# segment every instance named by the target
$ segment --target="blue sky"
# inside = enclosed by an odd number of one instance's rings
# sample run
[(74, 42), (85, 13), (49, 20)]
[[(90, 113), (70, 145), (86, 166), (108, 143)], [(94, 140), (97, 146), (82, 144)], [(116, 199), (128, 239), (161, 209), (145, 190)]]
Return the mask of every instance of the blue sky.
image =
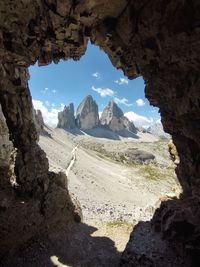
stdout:
[(57, 64), (52, 64), (44, 67), (32, 66), (29, 68), (30, 76), (29, 85), (33, 100), (34, 107), (41, 110), (43, 114), (45, 122), (51, 126), (56, 126), (57, 120), (57, 115), (58, 111), (62, 110), (64, 105), (68, 105), (70, 102), (74, 103), (75, 109), (85, 96), (91, 94), (99, 106), (100, 113), (110, 100), (114, 100), (127, 115), (131, 119), (137, 124), (149, 124), (160, 119), (158, 109), (150, 106), (148, 101), (144, 95), (144, 82), (142, 77), (132, 80), (128, 80), (123, 74), (122, 70), (116, 70), (111, 63), (107, 55), (97, 47), (89, 44), (85, 55), (78, 61), (69, 60), (67, 61), (61, 61)]

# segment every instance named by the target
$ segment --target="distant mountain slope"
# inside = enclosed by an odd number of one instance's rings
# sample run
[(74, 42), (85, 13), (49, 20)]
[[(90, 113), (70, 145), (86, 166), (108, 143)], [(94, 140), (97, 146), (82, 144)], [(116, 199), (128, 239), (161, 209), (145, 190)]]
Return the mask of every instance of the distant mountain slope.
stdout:
[(165, 133), (162, 125), (160, 122), (157, 122), (151, 125), (151, 126), (147, 128), (147, 132), (152, 134), (152, 135), (161, 137), (166, 138), (170, 138), (170, 135), (167, 133)]

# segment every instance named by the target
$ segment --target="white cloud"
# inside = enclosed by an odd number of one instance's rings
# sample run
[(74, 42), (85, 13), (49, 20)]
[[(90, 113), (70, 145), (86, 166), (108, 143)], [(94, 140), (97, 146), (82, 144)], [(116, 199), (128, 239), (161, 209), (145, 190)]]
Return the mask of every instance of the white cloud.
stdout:
[(128, 79), (124, 78), (118, 78), (120, 79), (113, 81), (116, 83), (120, 85), (124, 85), (124, 84), (128, 85), (128, 81), (129, 83)]
[(145, 105), (145, 103), (143, 99), (137, 99), (136, 101), (136, 105), (139, 107), (141, 107)]
[(32, 102), (35, 109), (39, 109), (42, 113), (45, 124), (46, 124), (52, 127), (56, 127), (58, 122), (58, 112), (63, 110), (64, 106), (65, 105), (61, 103), (59, 108), (57, 109), (53, 107), (52, 107), (50, 111), (46, 108), (43, 102), (39, 100), (34, 100), (33, 98)]
[(134, 123), (136, 127), (147, 127), (153, 124), (154, 121), (153, 118), (148, 118), (144, 116), (138, 114), (132, 111), (128, 112), (124, 114), (128, 119)]
[(93, 86), (92, 85), (92, 90), (98, 93), (101, 97), (112, 96), (114, 95), (114, 91), (112, 89), (108, 88), (96, 88)]
[(52, 93), (56, 94), (54, 93), (58, 92), (54, 89), (52, 91)]
[(41, 93), (45, 94), (49, 89), (47, 87), (42, 90), (41, 89)]
[(129, 103), (128, 104), (129, 100), (125, 98), (124, 97), (120, 99), (121, 98), (115, 97), (114, 100), (116, 104), (123, 104), (129, 107), (133, 105), (133, 104)]
[(91, 75), (97, 79), (100, 79), (101, 76), (100, 73), (96, 72)]
[(50, 104), (48, 100), (46, 100), (45, 103), (46, 106), (50, 106)]
[(99, 112), (99, 118), (101, 118), (102, 112)]

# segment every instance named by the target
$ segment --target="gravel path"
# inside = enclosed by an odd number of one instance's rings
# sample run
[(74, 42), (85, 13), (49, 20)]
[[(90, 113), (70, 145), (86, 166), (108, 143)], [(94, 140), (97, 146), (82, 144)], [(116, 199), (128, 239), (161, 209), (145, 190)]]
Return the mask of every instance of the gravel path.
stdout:
[[(54, 266), (61, 267), (118, 267), (121, 259), (122, 253), (129, 239), (133, 228), (140, 221), (146, 221), (150, 219), (158, 202), (162, 195), (169, 195), (173, 196), (179, 188), (175, 178), (170, 177), (173, 166), (172, 167), (167, 153), (166, 142), (161, 142), (148, 134), (140, 134), (138, 139), (109, 140), (102, 138), (97, 138), (81, 135), (76, 136), (68, 133), (60, 129), (48, 130), (52, 137), (41, 136), (39, 144), (46, 153), (50, 164), (50, 170), (67, 172), (68, 180), (68, 184), (69, 190), (76, 195), (81, 204), (83, 215), (83, 222), (67, 226), (59, 232), (53, 233), (47, 238), (39, 237), (29, 242), (19, 251), (12, 257), (6, 259), (1, 264), (2, 267), (50, 267)], [(117, 153), (128, 148), (136, 149), (141, 149), (154, 154), (156, 163), (153, 170), (149, 165), (146, 166), (134, 164), (131, 166), (118, 162), (114, 159), (106, 158), (97, 150), (102, 147), (108, 153)], [(156, 170), (156, 179), (149, 179), (146, 172)], [(139, 236), (137, 243), (141, 242), (142, 238)], [(143, 230), (140, 234), (144, 235)], [(170, 172), (168, 176), (168, 168)]]
[[(102, 138), (96, 138), (85, 135), (73, 135), (61, 129), (55, 129), (50, 132), (52, 138), (41, 136), (40, 141), (41, 146), (48, 155), (51, 170), (56, 171), (62, 171), (67, 174), (69, 191), (76, 195), (81, 204), (83, 215), (85, 221), (92, 220), (105, 222), (116, 221), (126, 221), (130, 223), (135, 223), (141, 220), (149, 220), (153, 214), (155, 205), (163, 195), (171, 194), (178, 188), (176, 180), (168, 176), (164, 177), (171, 163), (167, 151), (167, 141), (161, 142), (153, 136), (151, 141), (151, 135), (147, 134), (140, 134), (139, 139), (135, 139), (125, 138), (121, 140), (113, 140)], [(145, 172), (145, 166), (138, 165), (136, 166), (130, 166), (110, 160), (104, 157), (97, 150), (102, 147), (109, 153), (122, 151), (128, 148), (144, 150), (153, 153), (156, 158), (156, 164), (160, 167), (156, 167), (156, 171), (160, 172), (158, 179), (147, 179)]]

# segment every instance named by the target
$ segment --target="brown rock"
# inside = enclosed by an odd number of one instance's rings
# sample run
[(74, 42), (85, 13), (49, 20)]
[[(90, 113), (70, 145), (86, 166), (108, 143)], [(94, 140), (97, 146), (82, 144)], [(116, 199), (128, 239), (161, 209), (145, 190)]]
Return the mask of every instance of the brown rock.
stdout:
[[(35, 206), (48, 190), (49, 179), (48, 174), (48, 162), (44, 153), (37, 145), (37, 133), (33, 122), (31, 98), (27, 82), (28, 76), (27, 67), (39, 60), (39, 65), (47, 65), (53, 61), (57, 63), (61, 59), (71, 59), (78, 60), (85, 52), (88, 39), (106, 52), (114, 66), (123, 70), (127, 77), (132, 78), (142, 75), (145, 81), (145, 94), (152, 105), (159, 107), (165, 132), (170, 133), (180, 158), (180, 163), (176, 170), (180, 182), (183, 188), (183, 194), (179, 200), (168, 202), (154, 216), (153, 224), (157, 221), (157, 227), (162, 232), (167, 234), (162, 236), (170, 239), (170, 244), (180, 257), (191, 256), (192, 261), (191, 266), (200, 266), (199, 249), (200, 215), (199, 204), (200, 200), (199, 183), (200, 171), (200, 129), (199, 125), (200, 117), (200, 92), (199, 88), (200, 78), (200, 33), (199, 28), (200, 4), (199, 0), (183, 1), (138, 0), (132, 1), (120, 0), (114, 2), (110, 0), (88, 1), (30, 1), (20, 0), (16, 1), (1, 1), (0, 6), (0, 101), (12, 142), (17, 151), (15, 169), (18, 185), (18, 193), (23, 197), (28, 197), (29, 201), (25, 209), (27, 215), (30, 206), (34, 218), (40, 222), (40, 211)], [(24, 211), (18, 203), (19, 216), (12, 215), (15, 206), (6, 212), (0, 223), (1, 247), (8, 251), (11, 246), (17, 245), (18, 238), (14, 238), (13, 233), (24, 233), (18, 230), (25, 222)], [(38, 231), (33, 223), (29, 235), (24, 235), (22, 242), (31, 237)], [(177, 204), (184, 213), (181, 220), (181, 214), (177, 210)], [(154, 263), (150, 260), (151, 266), (160, 266)], [(159, 220), (160, 212), (163, 219)], [(186, 267), (190, 264), (186, 261)], [(164, 262), (162, 266), (168, 266)], [(6, 228), (4, 235), (2, 232)]]

